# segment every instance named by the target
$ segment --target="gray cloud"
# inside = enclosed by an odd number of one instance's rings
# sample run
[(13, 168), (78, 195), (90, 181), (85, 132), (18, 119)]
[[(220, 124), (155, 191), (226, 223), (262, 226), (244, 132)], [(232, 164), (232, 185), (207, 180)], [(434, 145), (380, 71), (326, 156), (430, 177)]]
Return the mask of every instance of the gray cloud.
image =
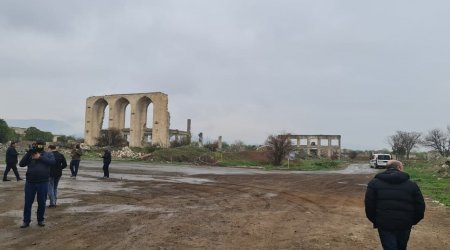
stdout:
[[(106, 1), (1, 1), (0, 6), (0, 115), (10, 119), (56, 119), (71, 123), (78, 134), (83, 131), (85, 97), (93, 95), (160, 91), (169, 94), (172, 127), (184, 129), (187, 117), (192, 119), (195, 134), (201, 131), (212, 140), (221, 135), (228, 141), (242, 140), (248, 143), (262, 143), (268, 134), (280, 132), (342, 134), (344, 148), (386, 148), (386, 137), (399, 130), (424, 132), (432, 128), (446, 126), (449, 122), (440, 107), (449, 106), (446, 94), (450, 91), (447, 68), (450, 58), (448, 27), (450, 23), (447, 12), (450, 3), (443, 1), (420, 2), (402, 1), (273, 1), (266, 0), (242, 1)], [(36, 103), (38, 98), (42, 111), (38, 113), (28, 108)]]

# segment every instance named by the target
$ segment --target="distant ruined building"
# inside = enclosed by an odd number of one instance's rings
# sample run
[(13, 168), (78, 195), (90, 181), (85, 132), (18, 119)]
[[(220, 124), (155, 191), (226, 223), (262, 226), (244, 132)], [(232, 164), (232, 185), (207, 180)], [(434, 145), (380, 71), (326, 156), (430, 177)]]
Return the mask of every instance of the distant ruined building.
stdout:
[(316, 157), (325, 157), (330, 158), (334, 157), (339, 158), (341, 157), (341, 135), (290, 135), (288, 139), (292, 140), (292, 145), (297, 147), (297, 149), (302, 150), (309, 156)]
[(11, 127), (9, 128), (13, 129), (17, 136), (17, 138), (19, 141), (23, 140), (23, 139), (25, 136), (25, 131), (28, 129), (26, 128), (15, 127)]
[[(168, 111), (168, 98), (167, 94), (160, 92), (153, 92), (149, 93), (121, 94), (88, 97), (86, 101), (85, 122), (85, 143), (88, 145), (96, 145), (97, 139), (101, 134), (106, 111), (109, 113), (108, 129), (114, 128), (119, 129), (129, 142), (129, 146), (134, 147), (142, 147), (152, 145), (168, 148), (170, 145), (170, 139), (172, 135), (177, 141), (180, 136), (185, 137), (190, 139), (190, 120), (188, 120), (187, 131), (174, 130), (170, 130), (170, 115)], [(130, 105), (130, 128), (125, 127), (126, 110), (128, 105)], [(148, 112), (152, 112), (153, 120), (151, 124), (147, 124)], [(153, 110), (148, 110), (150, 104), (153, 104)], [(108, 106), (109, 110), (105, 110)]]

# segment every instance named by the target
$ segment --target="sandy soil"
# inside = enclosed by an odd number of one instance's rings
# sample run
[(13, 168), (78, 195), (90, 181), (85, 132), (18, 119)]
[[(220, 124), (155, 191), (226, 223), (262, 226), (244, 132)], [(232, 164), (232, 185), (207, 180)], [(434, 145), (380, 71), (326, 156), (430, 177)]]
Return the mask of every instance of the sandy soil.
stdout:
[[(0, 249), (381, 249), (377, 234), (364, 215), (363, 198), (367, 183), (376, 172), (365, 165), (352, 165), (346, 170), (326, 173), (272, 172), (234, 168), (174, 166), (159, 166), (134, 163), (112, 163), (111, 168), (111, 179), (101, 179), (101, 162), (82, 161), (79, 176), (75, 179), (69, 177), (69, 170), (65, 171), (60, 187), (58, 207), (46, 209), (46, 225), (43, 229), (37, 226), (35, 216), (36, 206), (33, 207), (33, 220), (30, 228), (20, 229), (22, 217), (24, 182), (1, 182), (0, 205)], [(426, 218), (413, 229), (409, 249), (450, 249), (450, 216), (445, 208), (427, 199)]]

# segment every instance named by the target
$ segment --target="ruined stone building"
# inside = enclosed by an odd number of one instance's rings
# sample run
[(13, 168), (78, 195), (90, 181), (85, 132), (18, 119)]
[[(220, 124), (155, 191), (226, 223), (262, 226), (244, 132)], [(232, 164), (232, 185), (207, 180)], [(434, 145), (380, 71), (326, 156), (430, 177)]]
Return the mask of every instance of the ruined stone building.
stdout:
[(13, 127), (9, 127), (14, 130), (17, 136), (17, 138), (19, 141), (23, 140), (23, 139), (25, 136), (25, 132), (27, 129), (28, 128)]
[(303, 150), (307, 155), (314, 157), (326, 157), (330, 158), (334, 156), (340, 158), (341, 154), (341, 135), (290, 135), (289, 139), (292, 141), (292, 145), (296, 146), (299, 150)]
[[(149, 93), (121, 94), (88, 97), (86, 101), (85, 122), (85, 143), (88, 145), (96, 145), (97, 139), (101, 134), (105, 112), (109, 112), (109, 118), (107, 128), (114, 128), (119, 129), (129, 142), (129, 146), (134, 147), (142, 147), (150, 144), (166, 148), (170, 146), (170, 137), (175, 136), (177, 140), (179, 136), (190, 136), (190, 120), (188, 120), (188, 131), (170, 130), (170, 115), (168, 109), (168, 98), (167, 94), (160, 92), (153, 92)], [(129, 129), (125, 127), (126, 110), (128, 105), (130, 105), (130, 122)], [(153, 120), (151, 124), (147, 124), (148, 112), (152, 112)], [(150, 104), (153, 104), (153, 110), (148, 110)], [(105, 110), (107, 106), (109, 109)]]

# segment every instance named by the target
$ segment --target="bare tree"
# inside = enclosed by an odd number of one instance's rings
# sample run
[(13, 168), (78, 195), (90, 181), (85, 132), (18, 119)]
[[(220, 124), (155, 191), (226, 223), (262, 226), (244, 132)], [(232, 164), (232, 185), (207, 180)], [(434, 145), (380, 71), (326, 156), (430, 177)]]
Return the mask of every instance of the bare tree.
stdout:
[(283, 134), (281, 135), (270, 135), (267, 139), (265, 143), (271, 150), (271, 157), (273, 165), (277, 166), (281, 165), (281, 163), (283, 159), (293, 148), (291, 141), (289, 138), (291, 134)]
[(350, 150), (348, 153), (348, 157), (352, 160), (353, 160), (358, 156), (358, 152), (354, 150)]
[(119, 147), (126, 146), (128, 143), (126, 139), (123, 136), (120, 130), (115, 128), (111, 128), (106, 130), (101, 131), (101, 135), (97, 138), (97, 146), (102, 146), (100, 147), (106, 146)]
[(406, 154), (406, 150), (405, 149), (402, 145), (401, 142), (401, 138), (396, 134), (389, 137), (388, 138), (388, 143), (391, 145), (392, 151), (393, 154), (396, 155), (396, 158), (401, 158)]
[(230, 146), (230, 151), (235, 152), (239, 152), (243, 150), (245, 150), (245, 145), (243, 141), (238, 140), (236, 141), (232, 144)]
[(406, 159), (409, 159), (410, 151), (420, 143), (421, 133), (417, 132), (412, 132), (398, 131), (393, 135), (388, 138), (388, 141), (392, 148), (394, 154), (398, 156), (401, 156), (406, 155)]
[(450, 126), (447, 126), (447, 131), (444, 131), (440, 129), (433, 129), (430, 131), (428, 133), (424, 138), (422, 144), (427, 147), (431, 148), (437, 151), (441, 156), (445, 157), (449, 156), (450, 150)]

